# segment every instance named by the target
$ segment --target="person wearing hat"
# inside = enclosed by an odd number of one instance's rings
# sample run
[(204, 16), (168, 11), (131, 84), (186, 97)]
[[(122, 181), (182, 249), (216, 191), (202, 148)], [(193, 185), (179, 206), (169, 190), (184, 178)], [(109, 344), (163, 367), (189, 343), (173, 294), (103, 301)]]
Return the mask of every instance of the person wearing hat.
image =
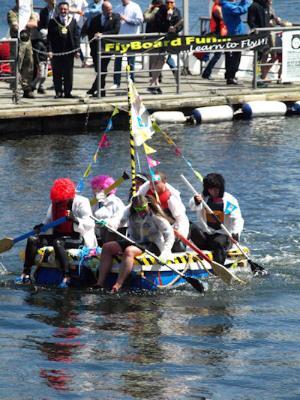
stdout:
[[(77, 195), (75, 191), (75, 184), (68, 178), (60, 178), (55, 180), (51, 188), (50, 193), (51, 204), (48, 209), (46, 217), (42, 224), (37, 225), (33, 228), (37, 234), (28, 238), (25, 253), (25, 260), (20, 280), (24, 283), (30, 282), (30, 277), (31, 269), (35, 262), (35, 258), (38, 249), (46, 245), (53, 246), (56, 258), (63, 272), (63, 279), (61, 287), (67, 287), (69, 280), (69, 262), (66, 249), (70, 248), (79, 247), (82, 243), (89, 248), (97, 247), (97, 242), (95, 234), (95, 224), (91, 217), (92, 212), (89, 200), (81, 195)], [(62, 217), (68, 217), (65, 222), (42, 234), (40, 234), (42, 226)]]
[[(97, 203), (92, 206), (92, 210), (93, 214), (97, 219), (106, 221), (113, 229), (118, 229), (125, 207), (123, 202), (116, 194), (116, 189), (111, 190), (109, 194), (105, 194), (105, 190), (115, 183), (115, 180), (111, 177), (107, 175), (94, 176), (91, 181), (91, 185), (94, 195), (97, 199)], [(100, 227), (96, 226), (96, 233), (98, 242), (102, 244), (115, 239), (115, 235), (107, 230), (105, 227)]]
[(210, 173), (203, 180), (203, 194), (198, 194), (191, 198), (189, 204), (192, 211), (196, 211), (198, 224), (191, 224), (191, 239), (199, 248), (213, 251), (214, 260), (220, 264), (224, 264), (226, 258), (227, 250), (230, 246), (230, 241), (228, 235), (220, 226), (220, 225), (204, 207), (201, 200), (204, 200), (210, 208), (231, 234), (234, 239), (238, 241), (244, 226), (244, 221), (242, 217), (240, 208), (237, 199), (225, 191), (225, 181), (222, 175), (215, 173)]

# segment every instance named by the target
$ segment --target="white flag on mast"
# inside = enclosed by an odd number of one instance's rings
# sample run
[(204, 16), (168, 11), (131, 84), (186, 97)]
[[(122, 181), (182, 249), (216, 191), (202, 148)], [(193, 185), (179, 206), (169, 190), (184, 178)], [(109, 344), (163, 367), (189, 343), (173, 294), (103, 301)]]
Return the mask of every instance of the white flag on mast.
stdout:
[(131, 102), (132, 129), (136, 146), (140, 146), (147, 140), (151, 138), (154, 133), (152, 126), (151, 118), (149, 113), (145, 107), (139, 94), (132, 80), (129, 77), (129, 87)]

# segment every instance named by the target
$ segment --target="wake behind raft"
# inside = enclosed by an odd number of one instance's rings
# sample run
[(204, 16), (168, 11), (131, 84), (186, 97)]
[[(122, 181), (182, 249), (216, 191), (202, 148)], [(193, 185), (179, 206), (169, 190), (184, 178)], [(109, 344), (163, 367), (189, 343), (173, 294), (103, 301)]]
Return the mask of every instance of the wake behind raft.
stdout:
[[(171, 265), (175, 269), (188, 277), (199, 279), (215, 276), (212, 267), (210, 263), (202, 259), (193, 251), (187, 251), (179, 253), (174, 253), (173, 258), (167, 261), (165, 266), (159, 265), (154, 258), (145, 253), (135, 258), (133, 269), (131, 274), (124, 285), (124, 289), (132, 291), (149, 290), (153, 291), (162, 289), (173, 288), (185, 285), (186, 280), (166, 266)], [(69, 287), (80, 288), (92, 287), (96, 282), (97, 272), (99, 265), (101, 250), (99, 247), (95, 249), (71, 249), (67, 250), (68, 255), (70, 262), (70, 282)], [(39, 248), (35, 263), (36, 268), (33, 275), (35, 284), (42, 286), (59, 286), (63, 279), (63, 275), (55, 258), (53, 247), (49, 246), (47, 247)], [(238, 269), (248, 271), (248, 264), (247, 260), (238, 248), (234, 247), (228, 251), (225, 263), (226, 269), (235, 271)], [(112, 270), (107, 279), (107, 289), (111, 288), (116, 281), (121, 264), (121, 257), (114, 257)], [(212, 252), (204, 251), (211, 261), (213, 259)], [(243, 247), (244, 252), (249, 255), (249, 248)], [(24, 258), (24, 253), (22, 253), (20, 258)]]

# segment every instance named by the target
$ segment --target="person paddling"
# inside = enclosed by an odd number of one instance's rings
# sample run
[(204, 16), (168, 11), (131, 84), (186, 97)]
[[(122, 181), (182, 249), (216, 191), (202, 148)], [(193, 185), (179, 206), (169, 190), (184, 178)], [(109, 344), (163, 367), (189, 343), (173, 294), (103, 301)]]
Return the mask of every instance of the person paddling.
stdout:
[[(173, 230), (165, 215), (160, 209), (153, 199), (147, 198), (141, 195), (132, 198), (131, 204), (125, 210), (121, 223), (123, 224), (128, 223), (128, 229), (127, 234), (129, 238), (160, 257), (163, 261), (170, 257), (171, 251), (174, 241), (174, 235)], [(104, 244), (102, 250), (99, 267), (99, 275), (96, 287), (104, 287), (107, 276), (111, 270), (113, 257), (122, 253), (122, 261), (118, 276), (116, 283), (112, 287), (112, 292), (118, 292), (131, 272), (133, 267), (135, 257), (140, 255), (144, 252), (140, 248), (125, 240), (108, 242)]]
[[(114, 179), (107, 175), (100, 175), (92, 178), (91, 182), (91, 186), (94, 194), (98, 202), (92, 207), (93, 214), (97, 219), (101, 219), (106, 221), (112, 228), (117, 229), (119, 226), (125, 207), (123, 202), (116, 194), (116, 189), (111, 190), (111, 192), (106, 195), (104, 190), (108, 188), (115, 183)], [(114, 240), (115, 235), (111, 233), (104, 227), (100, 228), (96, 227), (96, 233), (99, 244), (102, 244), (109, 241)]]
[(216, 220), (213, 215), (206, 211), (202, 203), (202, 199), (206, 202), (211, 209), (218, 218), (225, 226), (235, 240), (239, 241), (241, 233), (243, 229), (244, 223), (238, 201), (235, 197), (225, 191), (225, 181), (222, 175), (215, 173), (210, 173), (203, 180), (203, 194), (198, 194), (191, 198), (189, 203), (190, 209), (197, 212), (198, 225), (191, 223), (191, 239), (199, 248), (203, 249), (212, 250), (215, 261), (221, 264), (225, 263), (227, 249), (230, 248), (230, 240), (225, 231), (221, 229), (220, 225)]
[[(142, 185), (138, 190), (138, 194), (153, 196), (155, 199), (158, 195), (158, 201), (164, 213), (170, 217), (172, 221), (172, 227), (178, 231), (182, 235), (187, 238), (189, 235), (189, 221), (186, 213), (186, 209), (180, 197), (180, 192), (168, 183), (166, 175), (162, 172), (158, 172), (151, 177), (151, 182), (149, 181)], [(185, 246), (177, 237), (171, 252), (180, 252), (185, 251)]]
[[(70, 248), (79, 247), (84, 241), (84, 245), (91, 248), (97, 246), (97, 242), (95, 234), (95, 223), (91, 218), (92, 212), (90, 204), (88, 199), (75, 193), (75, 184), (68, 178), (60, 178), (55, 180), (51, 188), (50, 193), (51, 204), (48, 209), (46, 217), (43, 223), (35, 226), (34, 228), (36, 235), (28, 238), (25, 253), (25, 260), (22, 274), (20, 278), (21, 282), (26, 283), (30, 282), (31, 269), (35, 262), (35, 259), (38, 249), (44, 246), (49, 245), (54, 247), (55, 257), (61, 268), (64, 276), (61, 287), (66, 287), (70, 281), (69, 268), (69, 262), (66, 249)], [(44, 234), (40, 234), (41, 226), (62, 217), (68, 217), (65, 222)]]

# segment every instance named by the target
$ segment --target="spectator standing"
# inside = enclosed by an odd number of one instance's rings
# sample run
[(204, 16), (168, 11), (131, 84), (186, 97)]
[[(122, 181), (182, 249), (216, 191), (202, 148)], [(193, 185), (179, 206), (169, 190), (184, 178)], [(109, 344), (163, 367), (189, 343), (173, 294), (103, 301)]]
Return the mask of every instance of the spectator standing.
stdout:
[[(222, 9), (220, 5), (220, 0), (214, 0), (214, 2), (211, 10), (210, 25), (210, 31), (213, 35), (220, 36), (227, 36), (227, 28), (224, 22), (222, 13)], [(202, 78), (211, 80), (211, 74), (214, 67), (222, 55), (222, 52), (215, 52), (213, 56), (205, 68), (202, 74)]]
[(91, 20), (98, 15), (101, 14), (102, 10), (103, 0), (93, 0), (87, 7), (84, 12), (84, 16), (85, 22), (84, 21), (85, 30), (84, 34), (89, 27)]
[[(120, 15), (120, 34), (132, 35), (139, 34), (141, 29), (141, 25), (143, 21), (143, 14), (140, 6), (136, 3), (130, 0), (121, 0), (122, 4), (121, 4), (116, 8), (115, 12)], [(114, 69), (114, 83), (111, 89), (116, 89), (120, 87), (121, 79), (122, 60), (122, 56), (118, 56), (115, 60)], [(134, 82), (135, 56), (127, 56), (127, 61), (131, 71), (130, 76)]]
[(44, 83), (47, 77), (48, 67), (47, 39), (47, 35), (48, 31), (47, 29), (41, 29), (37, 38), (34, 45), (35, 53), (35, 57), (37, 64), (37, 72), (35, 77), (32, 83), (32, 88), (33, 92), (36, 88), (39, 94), (45, 94), (46, 92), (44, 87)]
[[(183, 26), (183, 22), (180, 10), (176, 6), (175, 0), (166, 0), (166, 2), (160, 9), (157, 13), (155, 17), (156, 23), (160, 28), (159, 32), (166, 33), (174, 34), (178, 34), (182, 30)], [(176, 65), (170, 54), (169, 54), (166, 61), (170, 68), (177, 82)]]
[[(65, 98), (73, 98), (71, 93), (73, 85), (73, 78), (74, 56), (79, 57), (80, 37), (79, 29), (75, 20), (69, 13), (69, 4), (66, 2), (61, 2), (58, 6), (59, 15), (50, 20), (48, 30), (48, 45), (50, 53), (50, 58), (52, 58), (53, 78), (54, 86), (56, 94), (55, 98), (62, 98), (64, 93)], [(58, 53), (64, 53), (61, 55)]]
[[(95, 38), (101, 37), (102, 34), (118, 34), (120, 29), (120, 15), (112, 12), (112, 4), (108, 1), (104, 1), (102, 7), (102, 13), (94, 17), (91, 21), (87, 31), (90, 42), (91, 51), (91, 55), (93, 59), (94, 67), (97, 74), (96, 78), (93, 83), (92, 87), (88, 90), (87, 94), (90, 94), (95, 97), (97, 96), (98, 82), (98, 70), (102, 71), (101, 72), (101, 97), (105, 97), (106, 94), (104, 88), (105, 88), (105, 84), (107, 69), (112, 54), (107, 53), (103, 53), (105, 57), (98, 57), (98, 40), (91, 40)], [(99, 67), (99, 62), (100, 64), (100, 70)]]
[[(149, 58), (150, 80), (149, 87), (146, 89), (154, 94), (161, 94), (162, 92), (159, 86), (159, 79), (161, 72), (163, 66), (165, 61), (165, 54), (157, 54), (155, 55), (149, 54)], [(152, 0), (152, 2), (148, 8), (144, 13), (144, 20), (146, 23), (146, 33), (157, 33), (161, 30), (157, 23), (155, 17), (163, 3), (162, 0)]]
[[(69, 8), (70, 14), (72, 14), (77, 23), (77, 25), (81, 33), (84, 23), (84, 13), (88, 6), (88, 4), (86, 0), (66, 0), (69, 4)], [(79, 53), (81, 62), (82, 62), (82, 67), (86, 66), (85, 58), (81, 49), (80, 47)]]
[[(252, 3), (252, 0), (220, 0), (220, 2), (222, 9), (223, 18), (228, 30), (228, 35), (241, 35), (246, 33), (246, 29), (241, 17), (247, 13), (249, 8)], [(238, 85), (240, 84), (236, 78), (236, 74), (239, 68), (241, 57), (241, 51), (230, 52), (226, 51), (225, 56), (225, 77), (227, 85)]]
[(47, 4), (47, 6), (40, 10), (40, 16), (39, 20), (38, 27), (39, 30), (44, 29), (48, 29), (48, 26), (50, 21), (57, 13), (56, 0), (45, 0), (45, 1)]
[(19, 39), (18, 44), (18, 72), (20, 75), (20, 81), (23, 92), (23, 97), (33, 99), (34, 95), (31, 88), (31, 84), (33, 77), (33, 52), (30, 38), (30, 34), (31, 30), (37, 27), (37, 20), (32, 12), (30, 16), (29, 16), (27, 24), (23, 27), (19, 27), (19, 2), (20, 1), (16, 0), (16, 4), (14, 8), (9, 11), (7, 15), (7, 19), (10, 30), (10, 34), (11, 38), (15, 38)]

